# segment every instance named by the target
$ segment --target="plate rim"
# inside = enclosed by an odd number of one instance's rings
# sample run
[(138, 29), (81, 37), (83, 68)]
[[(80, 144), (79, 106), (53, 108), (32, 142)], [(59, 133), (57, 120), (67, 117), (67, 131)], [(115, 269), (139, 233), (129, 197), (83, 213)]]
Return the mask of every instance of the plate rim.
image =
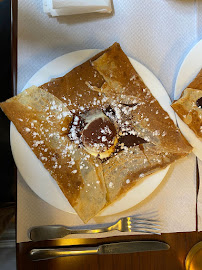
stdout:
[[(28, 81), (23, 88), (22, 91), (31, 86), (30, 84), (37, 75), (41, 73), (44, 68), (45, 70), (47, 66), (56, 61), (58, 61), (66, 56), (75, 54), (79, 53), (88, 52), (92, 55), (84, 59), (77, 64), (74, 65), (69, 68), (63, 74), (59, 75), (62, 76), (71, 70), (79, 64), (81, 64), (100, 51), (102, 50), (98, 49), (83, 49), (85, 50), (80, 50), (67, 53), (60, 56), (50, 61), (38, 70)], [(132, 206), (124, 210), (117, 212), (106, 214), (103, 213), (107, 211), (105, 210), (110, 208), (113, 204), (103, 209), (97, 216), (105, 216), (112, 215), (120, 213), (124, 211), (127, 211), (140, 203), (153, 193), (163, 180), (165, 177), (168, 171), (169, 171), (170, 165), (169, 165), (165, 168), (160, 170), (153, 174), (151, 174), (145, 178), (150, 177), (157, 174), (161, 171), (166, 171), (164, 176), (162, 178), (158, 185), (156, 186), (152, 192), (151, 192), (145, 197), (140, 201)], [(151, 74), (156, 80), (162, 88), (167, 95), (166, 98), (168, 98), (170, 103), (171, 103), (170, 97), (168, 95), (164, 87), (157, 77), (144, 65), (135, 59), (131, 57), (128, 57), (130, 61), (134, 61), (151, 73)], [(58, 207), (45, 200), (40, 196), (30, 187), (40, 198), (52, 206), (58, 208)], [(73, 210), (73, 212), (67, 211), (65, 211), (72, 214), (76, 214), (75, 210), (70, 206)], [(174, 120), (171, 116), (171, 118), (175, 123), (175, 114), (172, 109)], [(11, 128), (15, 128), (14, 124), (12, 122), (11, 124)], [(12, 141), (11, 143), (12, 152), (13, 152)], [(56, 78), (57, 75), (53, 77), (53, 74), (51, 78)], [(24, 179), (26, 183), (30, 186), (25, 179)], [(68, 200), (66, 199), (68, 203), (69, 204)], [(62, 210), (61, 208), (58, 209)]]

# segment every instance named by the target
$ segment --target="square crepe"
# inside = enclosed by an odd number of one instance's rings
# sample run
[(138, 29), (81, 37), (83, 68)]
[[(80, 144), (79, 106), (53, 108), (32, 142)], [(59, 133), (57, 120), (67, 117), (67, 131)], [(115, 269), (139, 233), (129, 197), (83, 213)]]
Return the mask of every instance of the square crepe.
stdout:
[(182, 93), (180, 98), (176, 101), (173, 102), (172, 107), (178, 115), (189, 127), (195, 134), (199, 139), (202, 139), (202, 68), (200, 71), (192, 82), (187, 86)]
[(38, 88), (34, 86), (24, 91), (20, 94), (0, 104), (2, 109), (23, 137), (37, 157), (57, 182), (62, 191), (82, 220), (86, 222), (93, 217), (103, 208), (123, 195), (136, 184), (139, 179), (167, 166), (174, 161), (187, 155), (192, 149), (168, 115), (153, 96), (131, 64), (118, 43), (114, 45), (85, 62), (62, 77), (54, 79)]

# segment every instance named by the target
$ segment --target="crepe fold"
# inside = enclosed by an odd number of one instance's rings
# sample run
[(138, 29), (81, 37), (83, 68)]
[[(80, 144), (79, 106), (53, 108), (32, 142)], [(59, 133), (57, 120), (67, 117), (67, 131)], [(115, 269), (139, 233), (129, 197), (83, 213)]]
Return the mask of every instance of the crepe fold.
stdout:
[(85, 222), (95, 215), (99, 211), (103, 208), (106, 202), (106, 192), (101, 165), (101, 162), (95, 161), (93, 157), (86, 158), (85, 154), (82, 150), (78, 150), (70, 141), (67, 135), (68, 126), (71, 121), (72, 115), (66, 105), (53, 95), (37, 87), (33, 86), (14, 97), (1, 104), (1, 108), (7, 116), (14, 124), (18, 131), (38, 158), (56, 181), (64, 194), (72, 206), (77, 212), (81, 219)]
[[(194, 79), (183, 91), (180, 98), (177, 100), (173, 102), (172, 107), (178, 115), (189, 127), (195, 134), (199, 139), (202, 139), (202, 68), (200, 71)], [(199, 105), (199, 101), (200, 99), (200, 103)]]
[[(115, 43), (110, 47), (74, 69), (62, 77), (53, 79), (39, 87), (31, 87), (20, 94), (0, 104), (2, 109), (15, 126), (37, 157), (57, 182), (63, 193), (82, 220), (86, 222), (100, 212), (100, 210), (121, 197), (136, 184), (139, 179), (165, 167), (174, 161), (185, 156), (190, 153), (192, 149), (168, 115), (153, 96), (122, 50), (119, 44)], [(138, 143), (129, 147), (124, 146), (113, 154), (106, 160), (102, 160), (89, 154), (82, 145), (70, 140), (68, 133), (75, 115), (80, 115), (95, 108), (103, 111), (115, 123), (119, 131), (118, 136), (122, 137), (128, 134), (140, 138)]]

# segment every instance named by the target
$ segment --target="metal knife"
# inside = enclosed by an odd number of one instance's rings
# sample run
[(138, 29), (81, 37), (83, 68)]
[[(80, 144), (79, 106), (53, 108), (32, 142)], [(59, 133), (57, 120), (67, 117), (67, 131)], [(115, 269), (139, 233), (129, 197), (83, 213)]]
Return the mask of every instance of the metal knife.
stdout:
[(150, 251), (154, 251), (167, 250), (171, 247), (166, 243), (157, 241), (132, 241), (130, 242), (122, 242), (106, 244), (101, 245), (97, 247), (78, 247), (48, 248), (32, 249), (30, 252), (30, 258), (34, 261), (51, 259), (59, 257), (63, 257), (83, 255), (88, 255), (95, 254), (99, 255), (108, 254), (122, 254), (139, 252)]

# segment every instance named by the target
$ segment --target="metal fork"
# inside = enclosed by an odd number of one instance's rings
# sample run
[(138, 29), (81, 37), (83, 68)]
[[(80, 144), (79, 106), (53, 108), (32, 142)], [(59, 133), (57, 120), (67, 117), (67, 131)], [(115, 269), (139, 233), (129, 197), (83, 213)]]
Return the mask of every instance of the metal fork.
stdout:
[(121, 232), (135, 232), (147, 234), (160, 234), (160, 225), (158, 219), (142, 217), (142, 215), (136, 215), (134, 216), (124, 217), (112, 223), (80, 226), (78, 227), (69, 227), (61, 225), (49, 225), (34, 227), (30, 229), (29, 236), (32, 241), (39, 241), (53, 239), (58, 238), (62, 238), (70, 234), (87, 234), (102, 233), (117, 230)]

